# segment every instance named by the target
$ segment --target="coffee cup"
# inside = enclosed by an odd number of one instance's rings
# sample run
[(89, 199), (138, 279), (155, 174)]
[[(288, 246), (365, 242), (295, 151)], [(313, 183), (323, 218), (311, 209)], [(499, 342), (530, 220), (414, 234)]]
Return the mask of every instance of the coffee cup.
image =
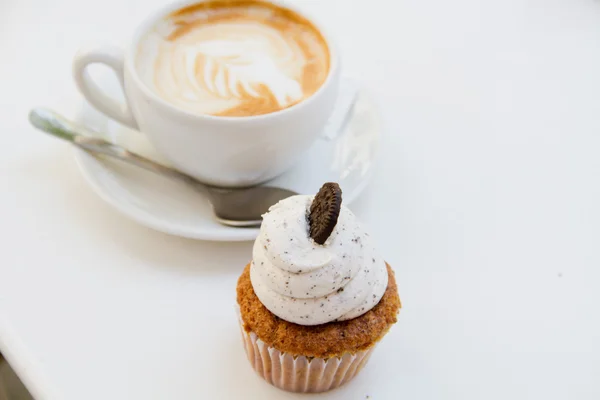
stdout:
[[(130, 45), (124, 51), (113, 46), (87, 47), (80, 49), (73, 61), (73, 75), (78, 88), (91, 105), (107, 116), (146, 135), (155, 148), (178, 169), (210, 185), (226, 187), (239, 187), (257, 184), (273, 178), (292, 166), (308, 149), (324, 128), (336, 102), (340, 73), (340, 62), (334, 45), (322, 26), (299, 10), (275, 1), (260, 1), (210, 0), (172, 4), (149, 17), (137, 30)], [(105, 64), (116, 73), (125, 95), (126, 105), (110, 96), (90, 78), (87, 68), (92, 64)]]

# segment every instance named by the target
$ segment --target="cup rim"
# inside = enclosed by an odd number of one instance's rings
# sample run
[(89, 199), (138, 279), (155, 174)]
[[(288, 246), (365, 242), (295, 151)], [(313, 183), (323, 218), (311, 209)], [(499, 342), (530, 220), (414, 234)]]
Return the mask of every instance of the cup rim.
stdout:
[(211, 0), (184, 0), (171, 3), (155, 11), (144, 19), (135, 31), (132, 39), (125, 53), (125, 66), (136, 85), (145, 95), (164, 107), (177, 114), (194, 119), (204, 119), (216, 122), (234, 122), (257, 121), (281, 117), (305, 107), (322, 94), (335, 78), (340, 63), (337, 48), (330, 34), (319, 19), (285, 0), (255, 0), (259, 2), (269, 3), (292, 10), (308, 20), (316, 27), (325, 40), (328, 47), (330, 61), (329, 70), (326, 78), (319, 88), (309, 97), (298, 103), (283, 109), (270, 113), (248, 116), (219, 116), (196, 113), (176, 106), (159, 97), (140, 77), (135, 67), (135, 52), (144, 34), (162, 18), (172, 12), (190, 5), (207, 2)]

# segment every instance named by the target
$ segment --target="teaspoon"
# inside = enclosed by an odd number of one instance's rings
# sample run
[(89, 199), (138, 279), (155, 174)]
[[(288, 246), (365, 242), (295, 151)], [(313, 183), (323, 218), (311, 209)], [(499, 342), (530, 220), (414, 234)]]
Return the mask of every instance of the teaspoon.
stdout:
[(255, 227), (260, 226), (263, 214), (267, 212), (270, 206), (283, 199), (298, 194), (295, 192), (281, 188), (265, 186), (257, 186), (240, 189), (228, 189), (209, 186), (200, 182), (194, 178), (181, 172), (131, 152), (124, 148), (99, 138), (93, 137), (94, 133), (87, 128), (81, 126), (50, 110), (43, 108), (34, 108), (29, 115), (29, 120), (35, 127), (54, 136), (70, 142), (88, 152), (94, 154), (106, 155), (116, 159), (176, 180), (182, 181), (205, 193), (211, 203), (216, 219), (224, 225), (235, 227)]

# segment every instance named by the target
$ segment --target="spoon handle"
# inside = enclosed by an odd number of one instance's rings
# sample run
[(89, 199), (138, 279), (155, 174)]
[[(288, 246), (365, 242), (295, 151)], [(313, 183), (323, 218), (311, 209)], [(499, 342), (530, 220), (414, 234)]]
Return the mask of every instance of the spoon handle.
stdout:
[(99, 138), (92, 137), (91, 131), (68, 120), (62, 116), (50, 110), (42, 108), (34, 108), (29, 115), (29, 119), (33, 126), (41, 130), (54, 136), (71, 142), (75, 145), (91, 153), (105, 155), (142, 168), (171, 178), (175, 178), (197, 186), (202, 185), (193, 178), (178, 171), (131, 152), (124, 148)]

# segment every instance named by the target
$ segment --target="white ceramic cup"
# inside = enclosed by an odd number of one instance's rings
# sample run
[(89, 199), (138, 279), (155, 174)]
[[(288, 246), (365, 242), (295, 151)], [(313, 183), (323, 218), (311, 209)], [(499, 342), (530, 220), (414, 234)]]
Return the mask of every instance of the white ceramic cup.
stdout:
[[(337, 96), (340, 73), (340, 64), (336, 49), (323, 27), (305, 13), (287, 4), (279, 4), (292, 9), (312, 22), (319, 30), (328, 44), (330, 57), (330, 71), (324, 83), (312, 96), (293, 106), (273, 113), (244, 117), (226, 117), (196, 114), (177, 107), (167, 102), (154, 93), (139, 77), (134, 62), (139, 42), (156, 23), (170, 13), (200, 0), (170, 5), (147, 19), (137, 30), (130, 45), (125, 51), (111, 46), (85, 47), (79, 50), (73, 61), (73, 75), (78, 88), (92, 106), (112, 119), (146, 134), (156, 149), (178, 169), (208, 184), (225, 187), (247, 186), (263, 182), (273, 178), (292, 166), (311, 145), (322, 131), (333, 109)], [(98, 63), (112, 68), (118, 77), (125, 94), (126, 104), (122, 104), (117, 100), (109, 96), (92, 80), (87, 71), (87, 66)]]

